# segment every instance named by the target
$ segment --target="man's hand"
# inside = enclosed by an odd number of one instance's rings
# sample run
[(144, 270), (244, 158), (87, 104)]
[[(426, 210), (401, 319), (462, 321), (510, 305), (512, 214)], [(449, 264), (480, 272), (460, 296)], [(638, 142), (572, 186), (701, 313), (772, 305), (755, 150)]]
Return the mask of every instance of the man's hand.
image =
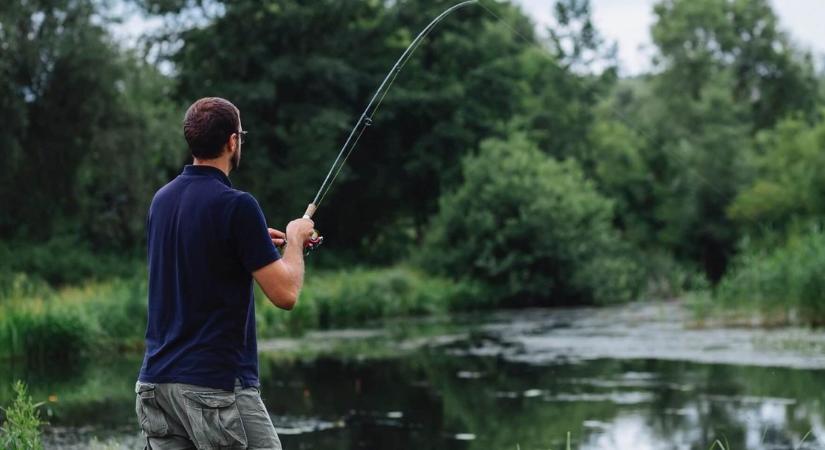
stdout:
[(304, 243), (311, 238), (315, 223), (309, 219), (298, 219), (292, 221), (287, 225), (286, 234), (274, 229), (268, 229), (270, 237), (275, 245), (284, 244), (284, 237), (289, 244), (284, 250), (282, 258), (267, 265), (253, 272), (253, 276), (272, 303), (280, 308), (290, 310), (295, 306), (301, 289), (303, 285), (304, 267), (303, 255), (304, 251)]
[(272, 241), (275, 246), (280, 248), (282, 246), (286, 243), (286, 234), (283, 232), (272, 228), (268, 228), (269, 235)]
[(303, 248), (305, 242), (311, 238), (314, 230), (314, 222), (310, 219), (304, 219), (302, 218), (291, 221), (287, 226), (286, 231), (286, 241), (294, 244), (299, 242), (299, 248)]

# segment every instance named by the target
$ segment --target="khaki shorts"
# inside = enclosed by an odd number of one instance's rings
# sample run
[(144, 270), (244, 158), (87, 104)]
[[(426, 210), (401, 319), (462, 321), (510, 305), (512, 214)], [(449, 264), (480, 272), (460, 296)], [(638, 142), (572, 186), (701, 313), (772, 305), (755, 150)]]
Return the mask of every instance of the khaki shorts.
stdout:
[(251, 449), (282, 450), (281, 444), (261, 397), (258, 389), (253, 387), (244, 389), (237, 381), (234, 391), (229, 391), (179, 383), (146, 383), (138, 381), (135, 388), (136, 396), (136, 411), (142, 431), (147, 440), (147, 448), (153, 450), (200, 450)]

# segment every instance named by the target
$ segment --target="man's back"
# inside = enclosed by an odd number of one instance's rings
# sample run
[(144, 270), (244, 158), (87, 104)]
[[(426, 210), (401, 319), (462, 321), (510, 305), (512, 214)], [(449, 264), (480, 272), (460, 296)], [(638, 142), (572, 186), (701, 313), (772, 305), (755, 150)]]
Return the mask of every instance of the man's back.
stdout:
[[(157, 192), (150, 207), (147, 223), (149, 278), (148, 320), (145, 356), (135, 388), (136, 399), (135, 412), (149, 449), (236, 449), (282, 450), (279, 438), (261, 397), (258, 378), (255, 318), (252, 284), (253, 277), (273, 305), (288, 311), (295, 306), (302, 286), (304, 273), (303, 246), (313, 234), (313, 222), (305, 218), (290, 221), (284, 232), (268, 228), (259, 205), (251, 195), (232, 188), (228, 174), (240, 164), (242, 143), (247, 132), (242, 128), (239, 109), (227, 100), (215, 97), (205, 97), (192, 104), (184, 115), (183, 132), (194, 162), (180, 175)], [(274, 246), (287, 244), (283, 259)]]
[(158, 191), (150, 207), (147, 226), (149, 270), (149, 319), (146, 336), (146, 353), (140, 375), (140, 381), (156, 383), (185, 383), (230, 390), (238, 378), (244, 387), (258, 386), (257, 356), (254, 305), (252, 293), (252, 272), (280, 258), (269, 237), (263, 215), (258, 204), (251, 195), (232, 188), (228, 178), (221, 170), (207, 166), (187, 166), (182, 174)]

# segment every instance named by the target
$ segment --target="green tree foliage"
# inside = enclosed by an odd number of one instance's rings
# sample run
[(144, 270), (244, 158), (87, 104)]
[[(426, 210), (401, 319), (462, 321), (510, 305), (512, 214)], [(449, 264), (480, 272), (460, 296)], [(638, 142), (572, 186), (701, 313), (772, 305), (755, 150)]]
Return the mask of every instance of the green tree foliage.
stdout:
[[(799, 52), (780, 29), (777, 17), (766, 0), (662, 0), (655, 7), (656, 22), (652, 28), (653, 40), (658, 50), (655, 60), (660, 70), (658, 74), (622, 83), (604, 111), (618, 112), (620, 122), (632, 128), (649, 182), (646, 195), (637, 193), (629, 199), (626, 187), (617, 196), (626, 199), (629, 209), (618, 213), (624, 222), (636, 224), (633, 236), (649, 236), (641, 240), (642, 247), (663, 247), (682, 260), (699, 264), (714, 281), (721, 277), (735, 249), (738, 233), (735, 223), (728, 218), (726, 211), (739, 189), (748, 182), (751, 172), (745, 162), (751, 154), (754, 132), (770, 127), (787, 114), (796, 114), (811, 120), (816, 116), (817, 88), (810, 57)], [(616, 114), (602, 113), (601, 119), (614, 122)], [(605, 138), (595, 143), (608, 143)]]
[(561, 0), (554, 3), (553, 10), (556, 24), (548, 29), (551, 38), (552, 48), (558, 60), (562, 62), (566, 67), (588, 71), (592, 68), (592, 64), (608, 61), (615, 67), (617, 49), (616, 45), (607, 46), (603, 38), (598, 32), (593, 23), (592, 16), (592, 8), (589, 0)]
[(774, 323), (803, 323), (820, 325), (825, 323), (825, 306), (822, 301), (823, 284), (821, 275), (825, 264), (825, 236), (821, 228), (825, 211), (825, 179), (821, 170), (825, 161), (825, 121), (813, 126), (798, 118), (789, 118), (779, 123), (774, 129), (758, 134), (756, 152), (750, 161), (750, 168), (757, 174), (747, 187), (742, 189), (728, 209), (729, 214), (747, 233), (733, 268), (726, 276), (714, 292), (713, 301), (719, 308), (752, 314), (758, 312), (764, 320)]
[(727, 216), (725, 210), (747, 177), (744, 161), (752, 146), (744, 106), (733, 101), (722, 86), (711, 84), (705, 87), (698, 98), (682, 103), (683, 109), (678, 112), (671, 110), (668, 97), (661, 96), (658, 78), (623, 81), (609, 100), (599, 107), (597, 126), (593, 127), (591, 151), (596, 170), (594, 177), (605, 194), (618, 200), (622, 207), (618, 213), (620, 224), (634, 241), (644, 249), (668, 252), (686, 263), (701, 266), (712, 279), (718, 279), (722, 274), (736, 244), (736, 228)]
[(750, 162), (757, 177), (739, 193), (728, 210), (732, 218), (745, 225), (750, 234), (759, 235), (766, 231), (783, 235), (789, 231), (794, 224), (815, 222), (825, 216), (825, 174), (822, 169), (825, 165), (825, 121), (813, 126), (800, 119), (790, 118), (779, 123), (776, 128), (762, 133), (758, 136), (756, 153)]
[[(460, 158), (486, 137), (499, 135), (506, 124), (521, 115), (521, 122), (561, 153), (572, 154), (588, 121), (588, 104), (595, 94), (537, 46), (531, 22), (512, 5), (495, 5), (497, 13), (516, 29), (516, 33), (478, 7), (463, 9), (441, 24), (406, 65), (343, 172), (318, 218), (329, 243), (339, 251), (366, 243), (370, 259), (380, 258), (381, 248), (373, 243), (420, 237), (443, 189), (458, 185)], [(173, 58), (180, 71), (180, 97), (186, 101), (205, 95), (223, 95), (238, 103), (253, 138), (244, 156), (248, 162), (236, 176), (238, 186), (257, 193), (274, 223), (282, 223), (304, 209), (358, 115), (386, 73), (420, 29), (447, 6), (442, 0), (375, 2), (329, 0), (314, 2), (281, 1), (255, 2), (224, 2), (225, 14), (207, 26), (182, 33), (186, 45)]]
[(664, 88), (669, 93), (668, 102), (677, 110), (681, 109), (678, 92), (689, 98), (698, 99), (709, 84), (721, 84), (726, 80), (717, 78), (721, 72), (727, 78), (730, 93), (736, 101), (749, 106), (753, 129), (757, 130), (771, 127), (777, 121), (790, 113), (801, 112), (812, 117), (816, 111), (817, 89), (811, 55), (802, 53), (791, 44), (768, 0), (661, 0), (654, 8), (656, 21), (652, 29), (652, 38), (659, 51), (657, 61), (664, 70), (662, 77)]
[(680, 119), (662, 126), (670, 135), (670, 139), (662, 144), (661, 161), (663, 169), (658, 202), (655, 213), (661, 224), (656, 240), (675, 251), (678, 256), (699, 262), (712, 279), (717, 280), (722, 275), (733, 252), (737, 238), (736, 228), (724, 212), (743, 182), (745, 158), (751, 147), (747, 126), (743, 122), (741, 105), (733, 103), (725, 92), (714, 85), (707, 88), (698, 101), (690, 103), (688, 108), (682, 111)]
[[(617, 76), (617, 46), (607, 42), (593, 25), (590, 0), (558, 0), (553, 5), (554, 24), (548, 28), (549, 38), (548, 46), (535, 46), (532, 52), (525, 55), (523, 63), (518, 65), (521, 75), (520, 81), (532, 87), (523, 96), (524, 100), (519, 117), (513, 121), (541, 147), (559, 159), (572, 158), (580, 161), (589, 176), (595, 162), (589, 135), (594, 125), (594, 108), (614, 84)], [(553, 58), (545, 57), (548, 50)]]
[(101, 248), (132, 248), (141, 241), (146, 204), (159, 181), (167, 179), (163, 169), (181, 158), (172, 156), (180, 145), (170, 114), (174, 110), (167, 99), (169, 83), (153, 67), (118, 49), (112, 42), (96, 11), (97, 3), (91, 0), (53, 0), (42, 2), (14, 2), (0, 10), (0, 46), (3, 50), (0, 67), (0, 137), (5, 143), (0, 157), (6, 175), (0, 180), (0, 202), (4, 206), (0, 219), (0, 238), (41, 241), (55, 234), (71, 232)]
[(555, 305), (579, 302), (602, 303), (631, 299), (640, 285), (634, 265), (612, 225), (612, 202), (598, 193), (573, 160), (559, 162), (542, 154), (537, 147), (522, 135), (515, 135), (506, 141), (496, 140), (484, 141), (478, 155), (467, 157), (462, 164), (464, 183), (455, 191), (443, 197), (420, 255), (423, 266), (453, 277), (483, 280), (490, 286), (490, 295), (509, 305)]
[[(823, 165), (822, 78), (817, 79), (810, 56), (793, 46), (767, 0), (660, 0), (654, 8), (655, 72), (616, 81), (615, 49), (594, 28), (589, 0), (561, 0), (547, 6), (556, 19), (544, 41), (528, 18), (513, 2), (486, 2), (506, 23), (500, 22), (479, 7), (466, 7), (440, 24), (405, 67), (316, 217), (329, 245), (318, 256), (330, 263), (403, 261), (425, 241), (430, 265), (450, 275), (476, 277), (505, 287), (500, 297), (542, 304), (631, 298), (639, 283), (624, 253), (642, 252), (649, 265), (682, 266), (672, 271), (687, 275), (700, 266), (714, 281), (722, 277), (744, 234), (763, 249), (786, 241), (800, 229), (823, 220), (824, 181), (816, 169)], [(6, 172), (0, 180), (0, 284), (28, 272), (33, 283), (74, 284), (91, 277), (112, 277), (133, 270), (118, 259), (142, 246), (145, 212), (153, 192), (174, 175), (187, 157), (180, 129), (182, 107), (205, 95), (223, 96), (237, 103), (251, 138), (232, 182), (259, 197), (274, 227), (298, 215), (312, 197), (349, 130), (391, 65), (426, 23), (453, 3), (442, 0), (237, 0), (131, 0), (151, 14), (164, 15), (166, 26), (154, 42), (170, 68), (168, 77), (135, 53), (120, 48), (108, 31), (107, 0), (46, 0), (11, 3), (0, 10), (0, 161)]]
[(654, 178), (648, 169), (647, 162), (644, 157), (645, 141), (637, 133), (622, 122), (608, 118), (602, 118), (595, 123), (590, 135), (593, 166), (593, 178), (602, 194), (613, 199), (615, 204), (616, 224), (626, 238), (642, 246), (653, 247), (651, 240), (652, 222), (650, 208), (655, 200), (652, 194)]

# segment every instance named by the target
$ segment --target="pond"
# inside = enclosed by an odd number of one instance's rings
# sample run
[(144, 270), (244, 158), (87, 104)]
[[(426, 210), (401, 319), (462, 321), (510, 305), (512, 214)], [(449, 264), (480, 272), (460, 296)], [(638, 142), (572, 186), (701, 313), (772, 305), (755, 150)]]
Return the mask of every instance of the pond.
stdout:
[[(370, 328), (309, 333), (302, 338), (261, 341), (262, 394), (286, 449), (342, 450), (359, 449), (564, 449), (569, 435), (572, 449), (617, 449), (621, 450), (709, 449), (717, 439), (730, 449), (825, 449), (825, 333), (806, 329), (782, 330), (693, 328), (684, 309), (677, 303), (647, 304), (598, 309), (528, 310), (391, 322)], [(46, 434), (47, 448), (64, 449), (109, 448), (142, 448), (133, 413), (133, 386), (140, 355), (126, 355), (119, 358), (87, 362), (76, 366), (35, 370), (12, 366), (0, 369), (0, 395), (6, 404), (12, 378), (26, 379), (36, 400), (51, 399), (46, 409), (51, 425)]]

